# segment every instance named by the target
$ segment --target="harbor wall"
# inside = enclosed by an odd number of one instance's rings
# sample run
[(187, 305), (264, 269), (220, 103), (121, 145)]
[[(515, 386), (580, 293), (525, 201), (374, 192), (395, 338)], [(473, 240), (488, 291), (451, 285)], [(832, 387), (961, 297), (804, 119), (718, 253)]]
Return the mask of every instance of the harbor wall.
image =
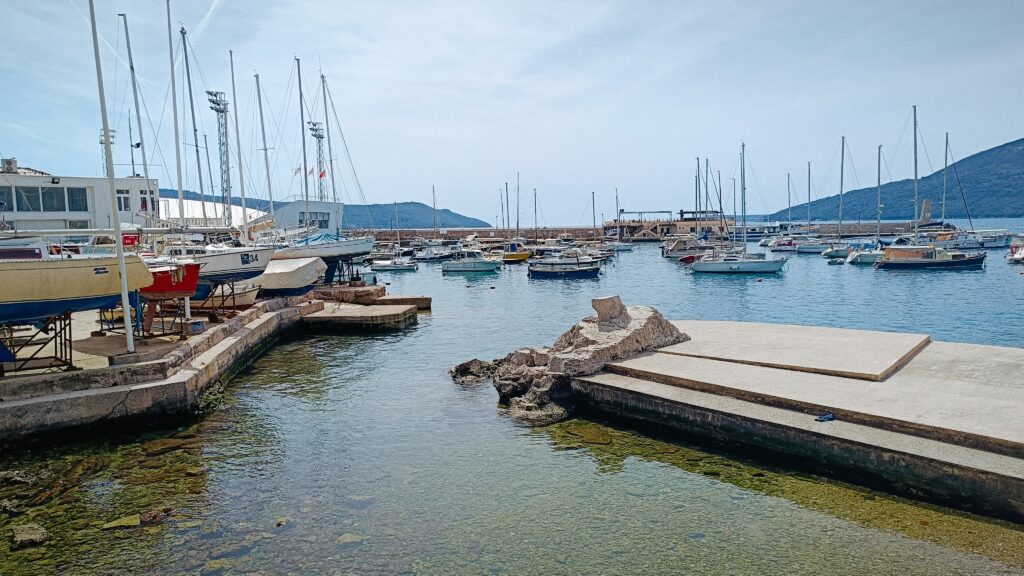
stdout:
[(914, 453), (890, 450), (881, 446), (862, 443), (795, 428), (771, 421), (672, 401), (616, 387), (575, 380), (571, 383), (573, 394), (580, 408), (662, 431), (667, 429), (701, 441), (756, 455), (761, 460), (778, 462), (906, 496), (1024, 523), (1024, 482), (1019, 478), (934, 460)]

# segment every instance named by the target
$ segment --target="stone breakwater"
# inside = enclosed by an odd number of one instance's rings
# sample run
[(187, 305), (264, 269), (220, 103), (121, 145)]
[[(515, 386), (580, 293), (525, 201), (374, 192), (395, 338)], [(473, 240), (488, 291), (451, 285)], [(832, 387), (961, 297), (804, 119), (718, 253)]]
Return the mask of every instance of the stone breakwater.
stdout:
[(565, 419), (574, 410), (570, 383), (573, 378), (595, 374), (609, 362), (632, 357), (642, 353), (689, 340), (688, 336), (677, 329), (656, 310), (645, 306), (624, 307), (618, 295), (591, 300), (597, 315), (585, 318), (559, 337), (550, 347), (522, 348), (495, 362), (472, 360), (450, 370), (454, 380), (461, 383), (490, 378), (498, 392), (501, 403), (507, 405), (508, 414), (530, 425), (546, 425)]

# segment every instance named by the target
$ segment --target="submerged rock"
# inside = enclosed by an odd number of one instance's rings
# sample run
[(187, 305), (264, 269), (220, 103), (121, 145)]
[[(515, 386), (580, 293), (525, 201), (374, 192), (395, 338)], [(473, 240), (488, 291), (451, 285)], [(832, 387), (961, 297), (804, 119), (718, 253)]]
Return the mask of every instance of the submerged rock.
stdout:
[[(688, 340), (688, 336), (681, 332), (653, 308), (641, 306), (625, 307), (618, 296), (592, 299), (597, 315), (585, 318), (559, 337), (550, 348), (523, 348), (513, 352), (497, 364), (497, 368), (493, 373), (493, 382), (501, 402), (508, 404), (508, 414), (530, 425), (546, 425), (562, 420), (571, 414), (573, 407), (569, 383), (572, 378), (598, 373), (607, 363), (635, 356), (641, 353)], [(459, 369), (471, 363), (466, 363), (452, 370), (453, 378)]]
[(146, 442), (142, 447), (146, 455), (150, 457), (158, 456), (181, 448), (188, 444), (188, 440), (177, 438), (162, 438)]
[(362, 536), (354, 533), (346, 533), (336, 538), (335, 542), (340, 545), (355, 545), (360, 544), (366, 539)]
[(31, 484), (35, 482), (35, 477), (31, 474), (27, 472), (19, 470), (5, 470), (0, 472), (0, 486), (11, 484)]
[(455, 382), (461, 384), (468, 384), (483, 381), (492, 378), (498, 367), (498, 361), (490, 362), (474, 359), (469, 361), (462, 363), (449, 370), (449, 372)]
[(8, 500), (0, 501), (0, 513), (6, 514), (11, 516), (19, 514), (20, 512), (12, 501)]
[(116, 519), (99, 527), (103, 530), (106, 530), (135, 527), (139, 526), (142, 522), (141, 514), (135, 514)]
[(43, 527), (37, 524), (29, 523), (30, 524), (17, 525), (12, 527), (10, 550), (32, 547), (41, 545), (49, 539), (49, 534)]

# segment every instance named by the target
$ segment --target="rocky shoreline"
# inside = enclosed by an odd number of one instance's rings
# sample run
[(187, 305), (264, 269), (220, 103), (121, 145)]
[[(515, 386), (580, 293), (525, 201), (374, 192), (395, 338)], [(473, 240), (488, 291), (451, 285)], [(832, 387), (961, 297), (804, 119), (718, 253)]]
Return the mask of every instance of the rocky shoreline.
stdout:
[(570, 416), (574, 408), (569, 384), (572, 378), (597, 373), (606, 363), (627, 358), (662, 347), (689, 340), (689, 336), (681, 332), (653, 308), (644, 306), (625, 307), (617, 295), (591, 300), (597, 315), (585, 318), (563, 334), (549, 347), (519, 349), (498, 360), (491, 362), (475, 359), (458, 365), (450, 370), (453, 380), (461, 384), (491, 380), (499, 396), (499, 400), (510, 416), (526, 424), (540, 426), (555, 423)]

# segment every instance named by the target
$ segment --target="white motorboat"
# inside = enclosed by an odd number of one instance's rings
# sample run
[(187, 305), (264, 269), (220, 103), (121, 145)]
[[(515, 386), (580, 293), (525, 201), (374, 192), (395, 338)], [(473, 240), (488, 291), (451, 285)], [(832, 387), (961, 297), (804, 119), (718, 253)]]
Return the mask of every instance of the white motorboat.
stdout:
[(529, 277), (534, 278), (596, 278), (599, 274), (602, 262), (587, 255), (581, 250), (577, 248), (570, 248), (555, 256), (540, 259), (529, 263), (528, 270)]
[(270, 262), (275, 250), (273, 247), (236, 247), (221, 245), (195, 246), (187, 245), (170, 245), (165, 248), (163, 254), (176, 260), (196, 261), (202, 265), (196, 299), (204, 299), (211, 293), (212, 289), (218, 285), (252, 279), (262, 274)]
[(406, 257), (397, 256), (390, 259), (375, 260), (370, 263), (370, 270), (374, 272), (389, 271), (418, 271), (418, 264), (414, 261)]
[(986, 230), (975, 230), (970, 234), (975, 237), (982, 247), (987, 248), (1004, 248), (1010, 246), (1013, 236), (1008, 229), (990, 229)]
[(335, 263), (343, 261), (349, 261), (360, 256), (366, 256), (372, 252), (375, 240), (372, 236), (349, 238), (335, 233), (324, 232), (310, 235), (291, 243), (273, 253), (273, 260), (278, 260), (296, 258), (320, 258), (326, 263)]
[(833, 242), (829, 244), (828, 248), (821, 252), (822, 256), (829, 259), (837, 258), (846, 259), (850, 253), (850, 248), (847, 243)]
[(253, 279), (252, 283), (260, 287), (260, 297), (273, 297), (296, 296), (309, 292), (327, 270), (327, 265), (318, 256), (310, 258), (294, 258), (282, 260), (274, 260), (270, 262), (263, 274)]
[(428, 262), (432, 262), (450, 260), (453, 258), (453, 253), (445, 248), (437, 246), (428, 246), (423, 249), (416, 252), (414, 259), (417, 261)]
[(465, 249), (459, 251), (453, 252), (453, 259), (442, 263), (442, 273), (467, 272), (493, 272), (499, 270), (503, 264), (501, 260), (485, 258), (481, 250), (473, 250)]
[(864, 248), (862, 249), (851, 249), (846, 259), (847, 264), (872, 265), (883, 259), (885, 254), (884, 250), (876, 248)]
[(694, 235), (687, 235), (679, 238), (674, 238), (671, 242), (667, 242), (662, 248), (662, 255), (667, 258), (678, 259), (687, 255), (702, 254), (713, 247), (698, 238)]

